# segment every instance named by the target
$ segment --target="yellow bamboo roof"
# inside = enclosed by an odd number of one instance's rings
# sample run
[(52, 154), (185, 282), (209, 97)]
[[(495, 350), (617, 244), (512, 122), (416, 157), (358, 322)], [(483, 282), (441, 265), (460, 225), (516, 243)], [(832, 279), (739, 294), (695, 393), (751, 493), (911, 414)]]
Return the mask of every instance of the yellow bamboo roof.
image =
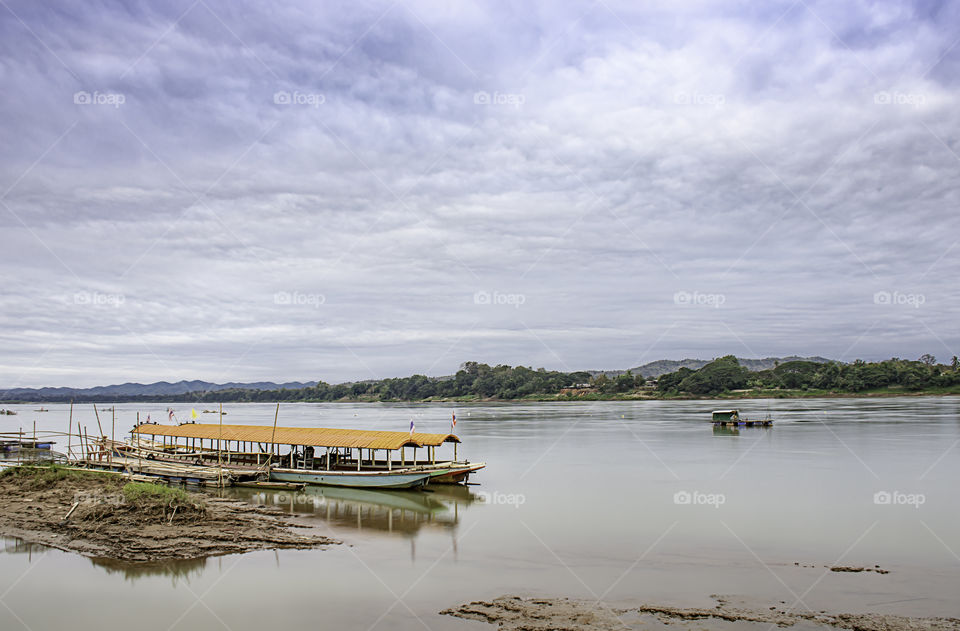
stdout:
[(134, 433), (146, 436), (170, 436), (180, 438), (238, 441), (338, 448), (355, 448), (396, 450), (405, 447), (438, 446), (446, 442), (460, 443), (460, 439), (453, 434), (414, 433), (393, 431), (380, 431), (326, 428), (302, 428), (242, 425), (185, 423), (180, 425), (163, 425), (155, 423), (144, 423), (133, 429)]

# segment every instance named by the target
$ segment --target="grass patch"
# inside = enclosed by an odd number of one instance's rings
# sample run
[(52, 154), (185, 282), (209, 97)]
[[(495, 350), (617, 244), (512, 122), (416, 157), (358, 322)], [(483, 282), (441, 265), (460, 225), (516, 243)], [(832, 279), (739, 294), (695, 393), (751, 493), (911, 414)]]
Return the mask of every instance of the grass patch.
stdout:
[(131, 482), (124, 485), (122, 491), (125, 500), (129, 503), (140, 505), (161, 505), (169, 507), (188, 505), (192, 506), (196, 503), (186, 492), (179, 488), (150, 483)]
[(8, 468), (0, 471), (0, 479), (13, 479), (37, 487), (50, 487), (63, 480), (78, 481), (90, 481), (103, 482), (109, 480), (116, 479), (116, 474), (110, 472), (74, 469), (57, 465), (21, 465)]

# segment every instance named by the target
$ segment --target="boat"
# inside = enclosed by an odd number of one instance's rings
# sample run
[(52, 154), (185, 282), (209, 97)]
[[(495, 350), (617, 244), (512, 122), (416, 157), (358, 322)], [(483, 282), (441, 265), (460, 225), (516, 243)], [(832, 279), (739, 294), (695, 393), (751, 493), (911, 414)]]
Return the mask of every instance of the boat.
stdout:
[(768, 427), (773, 424), (773, 419), (768, 417), (763, 419), (749, 419), (740, 416), (738, 410), (716, 410), (712, 412), (711, 421), (715, 427), (742, 427), (763, 426)]
[(16, 411), (7, 409), (0, 409), (0, 415), (16, 415), (17, 413)]
[[(152, 446), (145, 458), (210, 467), (222, 467), (241, 477), (265, 472), (270, 481), (356, 488), (405, 489), (422, 487), (430, 483), (462, 483), (486, 464), (457, 460), (457, 449), (460, 439), (452, 434), (415, 433), (327, 428), (306, 428), (191, 423), (176, 425), (141, 423), (132, 432), (131, 447), (145, 453), (138, 445), (142, 440)], [(436, 449), (446, 443), (453, 443), (454, 459), (437, 461)], [(424, 449), (427, 455), (418, 459), (418, 449)]]
[(41, 407), (41, 408), (34, 410), (34, 411), (39, 413), (42, 412), (49, 412), (49, 409)]
[(430, 473), (404, 470), (390, 471), (362, 471), (358, 472), (336, 471), (313, 471), (293, 469), (281, 469), (275, 468), (270, 470), (270, 480), (352, 488), (405, 489), (423, 488), (430, 480)]

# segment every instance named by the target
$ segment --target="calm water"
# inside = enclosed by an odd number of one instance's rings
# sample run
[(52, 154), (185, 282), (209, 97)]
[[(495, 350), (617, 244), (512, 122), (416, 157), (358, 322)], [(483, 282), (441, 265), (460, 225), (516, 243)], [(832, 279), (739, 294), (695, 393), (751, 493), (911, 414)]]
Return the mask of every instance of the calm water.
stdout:
[[(445, 607), (504, 594), (545, 595), (696, 606), (711, 604), (709, 594), (728, 594), (758, 604), (783, 601), (804, 608), (960, 617), (960, 397), (726, 402), (748, 416), (772, 415), (775, 427), (720, 432), (705, 422), (717, 402), (625, 402), (457, 406), (460, 456), (489, 463), (469, 488), (438, 489), (436, 493), (315, 490), (302, 494), (227, 491), (250, 501), (280, 504), (348, 544), (317, 551), (272, 551), (157, 567), (126, 567), (7, 541), (0, 569), (0, 629), (49, 629), (68, 624), (105, 629), (263, 629), (277, 626), (372, 629), (464, 629), (485, 627), (436, 614)], [(289, 404), (280, 407), (280, 426), (314, 425), (406, 430), (413, 416), (419, 431), (448, 431), (451, 405)], [(47, 405), (49, 413), (34, 413), (35, 406), (15, 406), (20, 415), (0, 417), (3, 430), (67, 428), (67, 406)], [(273, 405), (227, 405), (229, 423), (272, 424)], [(138, 413), (164, 420), (166, 405), (117, 404), (117, 433), (129, 431)], [(882, 566), (890, 575), (832, 573), (824, 565)], [(74, 421), (96, 428), (91, 405), (75, 407)], [(190, 406), (174, 405), (184, 419)], [(109, 428), (109, 412), (100, 418)]]

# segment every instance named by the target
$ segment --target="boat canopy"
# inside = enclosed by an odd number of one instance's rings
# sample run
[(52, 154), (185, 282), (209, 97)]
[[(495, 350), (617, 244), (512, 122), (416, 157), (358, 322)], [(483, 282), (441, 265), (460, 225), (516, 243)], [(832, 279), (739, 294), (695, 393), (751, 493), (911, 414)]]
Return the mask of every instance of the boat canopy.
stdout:
[(738, 410), (717, 410), (712, 412), (712, 421), (731, 420), (739, 420), (739, 415)]
[(180, 425), (163, 425), (155, 423), (143, 423), (133, 428), (133, 433), (143, 436), (168, 436), (178, 438), (187, 438), (265, 443), (270, 444), (342, 448), (353, 448), (397, 450), (406, 447), (435, 447), (447, 442), (460, 443), (460, 439), (454, 434), (413, 433), (393, 431), (379, 431), (329, 428), (302, 428), (242, 425), (185, 423)]

